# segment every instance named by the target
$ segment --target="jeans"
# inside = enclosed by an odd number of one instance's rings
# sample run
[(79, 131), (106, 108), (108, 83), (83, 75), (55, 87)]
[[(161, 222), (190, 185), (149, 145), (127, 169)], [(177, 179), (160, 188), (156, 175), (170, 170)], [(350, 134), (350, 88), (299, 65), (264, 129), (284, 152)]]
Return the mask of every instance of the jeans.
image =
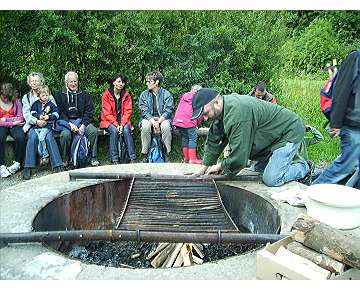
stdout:
[[(24, 168), (36, 168), (36, 155), (37, 157), (39, 139), (34, 127), (29, 129), (28, 134), (28, 139), (26, 147), (25, 157), (25, 161)], [(46, 136), (45, 140), (46, 144), (50, 157), (50, 162), (53, 169), (63, 165), (57, 144), (54, 138), (53, 132), (51, 129)]]
[(24, 159), (26, 139), (22, 127), (18, 126), (15, 126), (11, 128), (7, 127), (4, 127), (0, 126), (0, 165), (5, 165), (5, 149), (6, 137), (9, 133), (15, 140), (15, 161), (22, 163), (23, 159)]
[(38, 146), (38, 154), (42, 157), (48, 157), (49, 155), (46, 145), (46, 141), (45, 140), (46, 136), (51, 129), (44, 127), (46, 128), (36, 128), (35, 131), (37, 133), (39, 141)]
[(314, 180), (312, 184), (334, 184), (338, 183), (345, 178), (354, 172), (359, 162), (360, 150), (360, 128), (354, 127), (344, 126), (341, 128), (340, 135), (341, 140), (340, 143), (340, 155), (327, 166), (317, 179)]
[(293, 159), (298, 150), (300, 146), (300, 143), (296, 144), (288, 142), (285, 146), (275, 150), (269, 159), (268, 163), (260, 162), (255, 163), (255, 170), (258, 171), (263, 172), (262, 179), (265, 185), (273, 187), (274, 186), (280, 186), (287, 182), (304, 178), (310, 170), (309, 166), (307, 162), (303, 160), (298, 160), (293, 163)]
[[(62, 159), (64, 162), (69, 160), (70, 151), (69, 153), (72, 136), (71, 131), (67, 129), (64, 130), (60, 132), (60, 141), (61, 155)], [(97, 139), (98, 141), (97, 129), (94, 125), (90, 124), (85, 128), (85, 135), (88, 139), (90, 143), (90, 146), (91, 158), (96, 158), (97, 152)]]
[(182, 147), (195, 148), (196, 148), (197, 136), (197, 129), (196, 127), (186, 128), (181, 128), (179, 127), (181, 133)]
[[(118, 161), (119, 159), (118, 145), (119, 135), (117, 128), (112, 124), (110, 124), (108, 128), (104, 130), (110, 134), (109, 143), (109, 156), (111, 161)], [(130, 160), (134, 160), (136, 159), (134, 142), (133, 141), (132, 133), (129, 125), (125, 124), (123, 127), (123, 134), (127, 149)]]

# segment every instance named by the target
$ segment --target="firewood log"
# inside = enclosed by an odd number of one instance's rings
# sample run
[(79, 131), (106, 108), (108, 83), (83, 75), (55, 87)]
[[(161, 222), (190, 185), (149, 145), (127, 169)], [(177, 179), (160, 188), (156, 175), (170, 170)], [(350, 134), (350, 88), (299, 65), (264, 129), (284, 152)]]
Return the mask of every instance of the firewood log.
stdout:
[(166, 268), (171, 268), (174, 263), (177, 257), (178, 256), (183, 245), (183, 243), (177, 243), (172, 253), (171, 254), (170, 256), (169, 254), (169, 259), (164, 264)]
[(303, 257), (311, 261), (321, 267), (332, 272), (333, 273), (343, 273), (344, 271), (345, 265), (327, 256), (312, 250), (304, 246), (300, 243), (296, 242), (292, 242), (286, 246), (287, 249), (293, 253)]
[(168, 244), (151, 262), (151, 264), (154, 268), (158, 268), (166, 259), (171, 251), (173, 251), (175, 244)]
[(294, 239), (309, 248), (326, 255), (336, 260), (346, 264), (352, 267), (360, 269), (360, 239), (333, 228), (310, 217), (302, 214), (293, 225), (292, 235)]

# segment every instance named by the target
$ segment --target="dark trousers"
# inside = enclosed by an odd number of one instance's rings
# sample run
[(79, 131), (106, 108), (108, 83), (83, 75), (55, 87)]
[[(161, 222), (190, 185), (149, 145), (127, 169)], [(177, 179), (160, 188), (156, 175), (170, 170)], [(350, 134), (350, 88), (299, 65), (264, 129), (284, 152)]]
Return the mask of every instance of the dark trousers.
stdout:
[(26, 140), (25, 139), (25, 135), (21, 126), (15, 126), (11, 128), (9, 127), (0, 127), (0, 165), (4, 165), (5, 161), (4, 159), (5, 157), (5, 148), (6, 138), (9, 133), (15, 140), (15, 161), (22, 163), (23, 159), (24, 159), (25, 149)]
[[(60, 134), (60, 141), (59, 139), (60, 145), (61, 155), (62, 159), (64, 162), (69, 160), (70, 151), (69, 153), (72, 137), (72, 135), (70, 130), (62, 130)], [(90, 148), (91, 156), (92, 158), (96, 158), (97, 152), (97, 141), (98, 137), (97, 132), (97, 128), (91, 124), (90, 124), (86, 127), (85, 131), (85, 135), (88, 139), (90, 143)]]

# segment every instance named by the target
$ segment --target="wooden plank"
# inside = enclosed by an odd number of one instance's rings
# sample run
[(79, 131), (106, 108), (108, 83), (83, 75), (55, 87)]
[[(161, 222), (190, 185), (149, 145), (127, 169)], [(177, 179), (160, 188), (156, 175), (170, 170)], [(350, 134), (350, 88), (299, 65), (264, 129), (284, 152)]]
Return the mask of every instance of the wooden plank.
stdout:
[(158, 268), (165, 261), (168, 256), (170, 252), (172, 252), (175, 246), (175, 244), (169, 244), (151, 261), (151, 265), (155, 268)]
[(330, 278), (331, 272), (322, 268), (318, 266), (314, 263), (304, 258), (293, 253), (281, 246), (277, 251), (275, 255), (282, 263), (287, 265), (289, 269), (311, 279), (318, 280), (324, 280)]
[(333, 273), (342, 273), (344, 272), (345, 264), (339, 262), (325, 255), (312, 250), (304, 246), (300, 243), (296, 242), (292, 242), (286, 246), (287, 249), (293, 253), (303, 257), (311, 261), (317, 265), (323, 268), (332, 272)]
[(183, 256), (184, 266), (188, 266), (192, 265), (192, 260), (190, 256), (190, 253), (189, 246), (186, 242), (182, 247), (180, 251), (180, 254)]
[(349, 266), (360, 269), (360, 239), (352, 235), (331, 227), (312, 218), (306, 215), (301, 215), (294, 224), (292, 234), (293, 238), (307, 247), (326, 255)]
[(193, 262), (196, 264), (203, 264), (203, 259), (200, 258), (194, 255), (192, 255)]
[(204, 256), (204, 252), (203, 254), (202, 249), (199, 248), (199, 244), (191, 244), (193, 245), (193, 249), (196, 251), (200, 258), (203, 258)]
[(174, 263), (183, 245), (183, 243), (177, 243), (174, 249), (174, 250), (169, 257), (168, 261), (165, 262), (167, 263), (164, 263), (165, 267), (168, 268), (172, 267), (172, 266)]
[(150, 259), (156, 255), (168, 245), (170, 244), (168, 243), (159, 243), (155, 251), (152, 252), (148, 254), (147, 259)]

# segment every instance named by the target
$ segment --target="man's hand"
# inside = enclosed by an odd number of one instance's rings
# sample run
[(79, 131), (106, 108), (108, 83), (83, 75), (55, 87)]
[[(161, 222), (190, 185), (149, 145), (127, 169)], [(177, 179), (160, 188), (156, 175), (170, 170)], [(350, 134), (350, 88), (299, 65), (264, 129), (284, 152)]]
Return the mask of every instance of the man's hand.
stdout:
[(74, 133), (78, 132), (78, 130), (79, 130), (77, 126), (70, 122), (69, 124), (71, 132), (75, 132)]
[(218, 164), (209, 167), (206, 172), (206, 175), (215, 174), (220, 174), (221, 168), (221, 163), (216, 163)]
[(122, 134), (123, 130), (123, 126), (122, 125), (118, 125), (117, 129), (119, 134)]
[(150, 121), (152, 124), (155, 134), (159, 134), (160, 132), (160, 124), (158, 120), (159, 119), (151, 118)]
[(37, 120), (36, 122), (36, 126), (40, 128), (42, 128), (46, 126), (47, 125), (47, 121), (43, 120)]
[(329, 131), (328, 131), (331, 137), (338, 137), (340, 133), (341, 129), (337, 128), (330, 128)]
[(85, 131), (85, 127), (86, 128), (84, 124), (82, 124), (79, 128), (78, 130), (80, 135), (84, 135)]
[(204, 175), (206, 171), (208, 168), (208, 166), (204, 165), (202, 165), (200, 169), (191, 170), (184, 172), (185, 175), (189, 175), (198, 176)]

